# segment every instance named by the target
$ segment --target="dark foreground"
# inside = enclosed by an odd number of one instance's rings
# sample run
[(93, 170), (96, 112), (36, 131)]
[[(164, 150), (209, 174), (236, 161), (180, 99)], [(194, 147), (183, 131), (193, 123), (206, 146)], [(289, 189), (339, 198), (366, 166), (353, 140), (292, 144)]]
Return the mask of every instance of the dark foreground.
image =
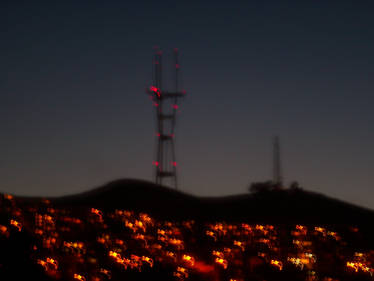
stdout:
[[(371, 223), (353, 223), (348, 217), (345, 225), (339, 217), (338, 223), (313, 224), (308, 216), (305, 223), (300, 220), (302, 209), (295, 209), (296, 215), (289, 214), (288, 220), (280, 221), (278, 215), (274, 213), (274, 223), (270, 223), (272, 217), (263, 217), (264, 223), (256, 222), (263, 214), (239, 217), (241, 219), (214, 217), (213, 221), (202, 215), (188, 216), (188, 209), (183, 219), (183, 212), (166, 216), (154, 209), (154, 214), (142, 212), (133, 206), (129, 208), (116, 206), (109, 208), (102, 190), (93, 194), (61, 200), (33, 200), (5, 195), (0, 196), (0, 280), (83, 280), (87, 281), (124, 280), (266, 280), (321, 280), (325, 281), (346, 280), (374, 280), (374, 254), (370, 228)], [(214, 209), (227, 206), (227, 201), (216, 202), (194, 203), (188, 197), (185, 201)], [(370, 212), (366, 210), (358, 210), (361, 215), (370, 216)], [(156, 203), (164, 205), (159, 210), (166, 209), (167, 201)], [(256, 203), (265, 199), (257, 196)], [(97, 204), (101, 197), (102, 208)], [(315, 210), (316, 216), (324, 215)], [(145, 210), (153, 212), (148, 206)], [(274, 196), (268, 194), (261, 197)], [(297, 218), (298, 223), (291, 218)]]

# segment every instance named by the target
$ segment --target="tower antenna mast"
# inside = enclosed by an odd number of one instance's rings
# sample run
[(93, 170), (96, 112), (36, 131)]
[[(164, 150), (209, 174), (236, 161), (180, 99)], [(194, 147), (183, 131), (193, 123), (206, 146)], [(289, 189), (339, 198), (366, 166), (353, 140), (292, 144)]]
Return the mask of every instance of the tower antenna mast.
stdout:
[(157, 48), (154, 56), (153, 69), (153, 85), (148, 88), (147, 92), (151, 98), (156, 109), (157, 133), (157, 159), (153, 163), (155, 167), (155, 184), (164, 185), (168, 179), (170, 185), (178, 189), (177, 172), (177, 165), (175, 151), (175, 138), (176, 116), (179, 107), (178, 104), (179, 99), (185, 97), (185, 91), (180, 91), (179, 86), (179, 77), (180, 67), (178, 55), (178, 49), (174, 49), (175, 85), (174, 91), (165, 91), (163, 87), (162, 70), (162, 51)]
[(281, 164), (281, 160), (280, 143), (279, 136), (275, 136), (273, 139), (273, 183), (278, 187), (282, 187), (283, 183), (282, 170)]

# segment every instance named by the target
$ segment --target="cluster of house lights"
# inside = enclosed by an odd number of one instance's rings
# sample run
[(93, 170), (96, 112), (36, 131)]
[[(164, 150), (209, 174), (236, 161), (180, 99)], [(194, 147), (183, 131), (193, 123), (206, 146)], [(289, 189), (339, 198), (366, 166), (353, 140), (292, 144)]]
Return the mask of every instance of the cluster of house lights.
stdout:
[[(273, 274), (280, 274), (291, 271), (309, 281), (315, 280), (336, 281), (345, 274), (351, 276), (365, 275), (374, 280), (374, 251), (353, 251), (338, 233), (320, 226), (307, 226), (303, 225), (281, 226), (255, 224), (218, 222), (214, 223), (198, 223), (192, 220), (177, 222), (158, 220), (145, 213), (138, 213), (127, 210), (116, 210), (108, 213), (95, 208), (79, 209), (56, 207), (47, 200), (35, 204), (21, 202), (9, 195), (2, 195), (0, 199), (0, 212), (8, 218), (7, 222), (0, 224), (0, 237), (7, 239), (16, 232), (25, 232), (31, 235), (35, 242), (29, 253), (30, 262), (44, 269), (45, 274), (56, 280), (102, 281), (115, 280), (129, 272), (136, 274), (159, 272), (168, 272), (178, 281), (192, 279), (198, 276), (207, 276), (201, 279), (237, 281), (246, 279), (261, 268), (265, 268)], [(326, 263), (327, 255), (334, 264), (324, 267), (322, 263)], [(352, 232), (358, 232), (358, 228), (352, 228)], [(330, 249), (335, 249), (332, 254)]]

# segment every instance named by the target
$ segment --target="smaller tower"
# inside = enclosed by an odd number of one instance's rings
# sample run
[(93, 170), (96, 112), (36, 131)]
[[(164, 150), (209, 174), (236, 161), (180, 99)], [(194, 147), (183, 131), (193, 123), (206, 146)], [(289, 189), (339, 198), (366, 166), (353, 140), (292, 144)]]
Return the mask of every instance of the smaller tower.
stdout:
[(282, 187), (283, 183), (282, 170), (281, 164), (281, 160), (280, 143), (279, 136), (275, 136), (273, 139), (273, 181), (274, 185), (278, 187)]

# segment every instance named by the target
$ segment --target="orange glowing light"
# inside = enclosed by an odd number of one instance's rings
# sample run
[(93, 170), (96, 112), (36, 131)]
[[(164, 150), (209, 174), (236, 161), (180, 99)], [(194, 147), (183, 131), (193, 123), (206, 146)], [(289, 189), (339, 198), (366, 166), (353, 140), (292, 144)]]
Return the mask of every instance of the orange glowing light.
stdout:
[(43, 260), (38, 259), (37, 262), (39, 264), (42, 266), (46, 269), (46, 265), (47, 263)]
[(18, 231), (21, 231), (22, 229), (22, 224), (19, 222), (15, 220), (11, 219), (10, 222), (10, 224), (16, 228), (17, 228)]
[(215, 233), (212, 231), (207, 230), (206, 233), (206, 235), (212, 237), (216, 242), (217, 239)]
[(355, 272), (358, 272), (359, 267), (357, 263), (353, 262), (348, 262), (346, 263), (347, 267), (349, 267), (355, 270)]
[(195, 263), (195, 259), (191, 256), (187, 255), (183, 255), (182, 260), (183, 258), (183, 262), (184, 260), (189, 266), (193, 267)]
[(91, 213), (97, 216), (100, 223), (101, 222), (102, 224), (103, 220), (103, 215), (102, 211), (99, 210), (95, 208), (91, 208)]
[(374, 273), (374, 268), (372, 268), (367, 264), (366, 264), (365, 260), (362, 259), (358, 261), (347, 261), (346, 264), (347, 267), (352, 269), (357, 273), (358, 271), (367, 272), (365, 273), (370, 273), (370, 275), (373, 275)]
[(115, 239), (115, 243), (119, 245), (124, 245), (124, 241), (120, 239)]
[(151, 258), (144, 256), (142, 256), (142, 261), (146, 262), (151, 267), (153, 267), (153, 260)]
[(52, 258), (47, 258), (47, 262), (52, 265), (53, 265), (54, 269), (57, 270), (58, 266), (58, 264), (56, 260)]
[(115, 258), (120, 257), (119, 253), (112, 251), (110, 251), (109, 253), (109, 257), (110, 256)]
[(8, 200), (12, 200), (14, 197), (12, 195), (8, 194), (4, 194), (4, 198)]
[(239, 246), (237, 247), (241, 248), (242, 251), (244, 251), (245, 247), (244, 246), (244, 242), (234, 240), (233, 242), (234, 246)]
[(224, 258), (224, 253), (219, 251), (214, 251), (213, 249), (212, 253), (214, 257), (215, 256), (222, 259)]
[(175, 253), (170, 251), (166, 251), (166, 253), (165, 253), (167, 257), (169, 257), (176, 261), (176, 254)]
[(7, 227), (3, 225), (0, 225), (0, 233), (3, 235), (7, 235), (8, 231)]
[(139, 216), (143, 222), (150, 224), (152, 224), (153, 220), (152, 219), (149, 215), (144, 213), (140, 213)]
[(175, 246), (179, 249), (183, 249), (184, 245), (182, 240), (174, 238), (172, 238), (168, 240), (169, 243)]
[(222, 266), (223, 266), (224, 269), (226, 269), (228, 265), (228, 264), (227, 260), (226, 260), (222, 258), (216, 258), (215, 261), (216, 263)]
[(315, 231), (320, 233), (324, 236), (326, 236), (327, 232), (326, 234), (326, 229), (322, 227), (315, 227)]
[(206, 274), (214, 271), (214, 266), (210, 265), (200, 261), (196, 261), (195, 263), (195, 267), (194, 267), (198, 272)]
[(270, 264), (276, 267), (281, 271), (283, 269), (283, 265), (281, 261), (275, 260), (271, 260)]
[(186, 268), (181, 267), (177, 267), (176, 273), (175, 271), (173, 274), (173, 276), (177, 277), (179, 279), (187, 279), (189, 275)]
[(86, 281), (86, 278), (83, 276), (79, 274), (74, 273), (76, 274), (74, 274), (74, 279), (82, 281)]
[(47, 274), (52, 275), (58, 270), (58, 264), (57, 260), (56, 260), (52, 258), (47, 257), (45, 260), (39, 259), (38, 258), (37, 263), (43, 267)]

